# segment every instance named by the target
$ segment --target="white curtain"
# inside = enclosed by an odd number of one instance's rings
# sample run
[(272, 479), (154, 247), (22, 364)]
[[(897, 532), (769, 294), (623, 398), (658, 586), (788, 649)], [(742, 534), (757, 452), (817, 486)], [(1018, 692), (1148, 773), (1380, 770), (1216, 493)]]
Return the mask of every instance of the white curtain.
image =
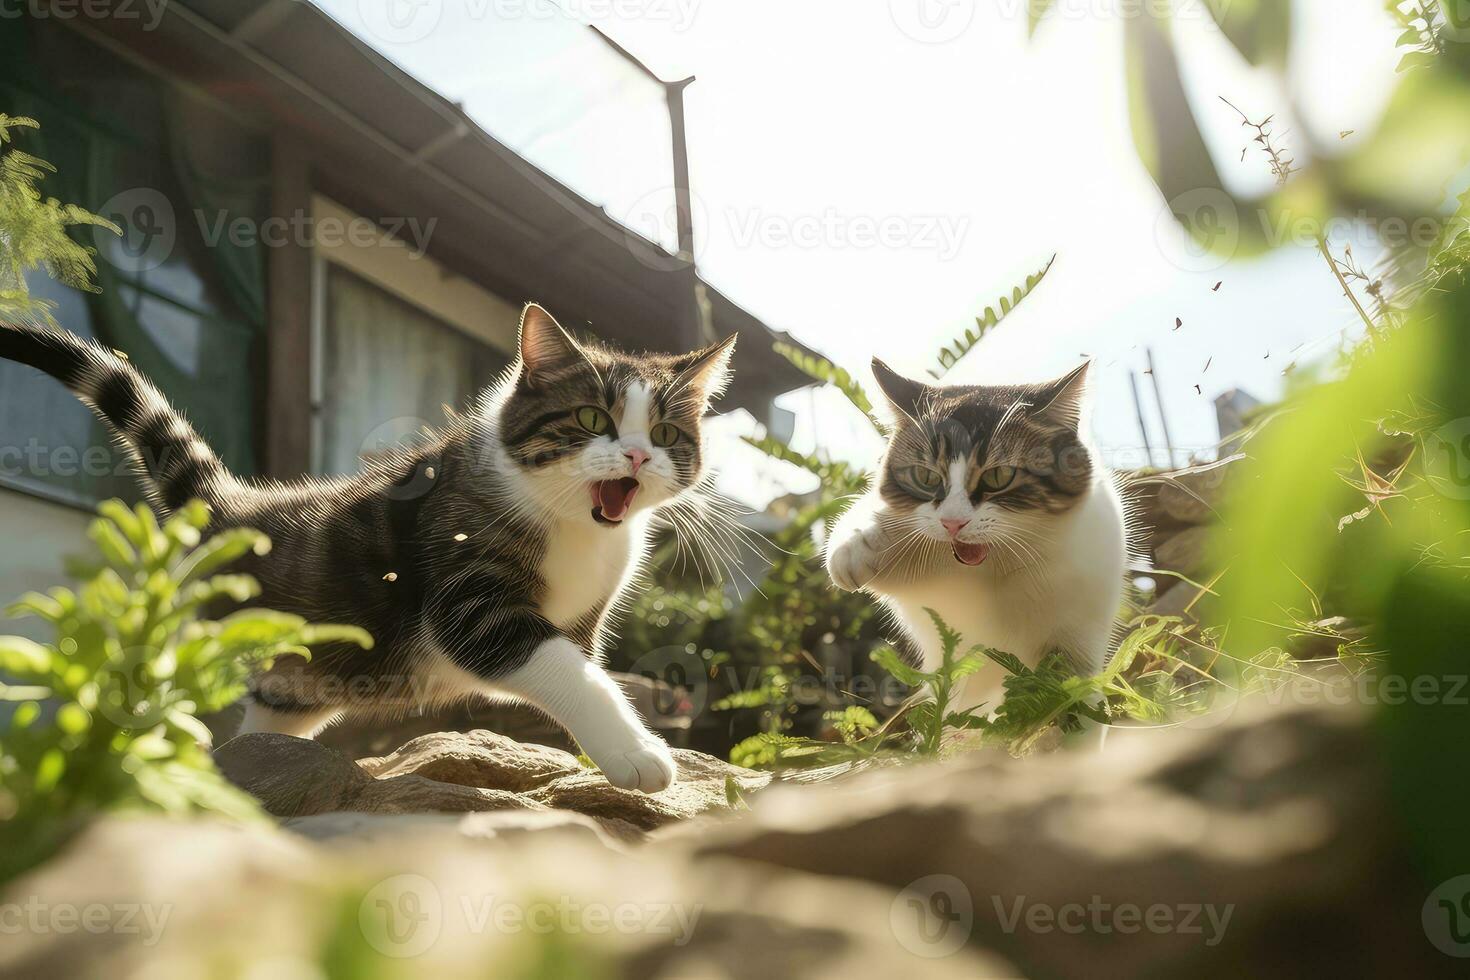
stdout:
[(496, 377), (507, 361), (502, 354), (351, 273), (328, 264), (325, 326), (321, 354), (323, 365), (317, 468), (323, 474), (345, 474), (358, 470), (361, 459), (394, 444), (420, 438), (424, 426), (439, 427), (445, 420), (443, 405), (464, 411), (475, 394)]

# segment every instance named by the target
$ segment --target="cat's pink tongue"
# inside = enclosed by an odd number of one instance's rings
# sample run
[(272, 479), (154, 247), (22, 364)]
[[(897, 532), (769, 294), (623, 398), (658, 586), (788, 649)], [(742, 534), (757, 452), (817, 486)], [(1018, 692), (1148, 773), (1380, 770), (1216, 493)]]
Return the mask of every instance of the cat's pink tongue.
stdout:
[(631, 478), (596, 482), (591, 488), (595, 506), (601, 518), (611, 522), (621, 521), (625, 516), (639, 488), (639, 482)]
[(988, 556), (989, 546), (982, 543), (969, 543), (953, 540), (952, 545), (955, 556), (961, 563), (971, 566), (977, 566), (983, 563)]

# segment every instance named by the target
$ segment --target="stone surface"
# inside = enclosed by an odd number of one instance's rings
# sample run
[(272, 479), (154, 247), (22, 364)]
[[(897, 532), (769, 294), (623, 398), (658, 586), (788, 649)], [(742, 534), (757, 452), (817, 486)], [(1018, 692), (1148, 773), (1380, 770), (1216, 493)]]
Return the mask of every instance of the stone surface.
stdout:
[[(1198, 579), (1208, 566), (1208, 540), (1213, 526), (1220, 519), (1220, 507), (1231, 481), (1238, 480), (1243, 456), (1232, 456), (1217, 462), (1175, 470), (1134, 475), (1127, 481), (1129, 506), (1139, 525), (1137, 544), (1151, 557), (1153, 568), (1176, 572)], [(1175, 576), (1160, 574), (1153, 577), (1156, 583), (1155, 612), (1176, 616), (1199, 593)]]
[(601, 830), (617, 840), (629, 840), (668, 822), (727, 807), (726, 780), (731, 778), (746, 793), (767, 784), (770, 776), (735, 767), (697, 752), (675, 749), (681, 777), (672, 787), (654, 796), (611, 786), (597, 770), (584, 768), (575, 756), (555, 748), (519, 743), (496, 733), (477, 731), (422, 735), (389, 755), (355, 762), (333, 749), (310, 740), (272, 734), (248, 734), (231, 740), (215, 750), (216, 761), (227, 778), (254, 795), (275, 817), (294, 818), (349, 811), (378, 814), (451, 813), (509, 810), (532, 811), (567, 810), (593, 818)]
[(1237, 474), (1241, 457), (1231, 457), (1219, 462), (1172, 471), (1158, 476), (1157, 511), (1163, 523), (1194, 525), (1212, 522), (1220, 518), (1218, 509), (1229, 481)]
[[(0, 893), (0, 908), (136, 910), (130, 924), (164, 921), (159, 930), (27, 928), (0, 943), (0, 975), (8, 977), (139, 977), (252, 976), (518, 977), (1020, 976), (1050, 978), (1382, 976), (1449, 977), (1463, 973), (1427, 940), (1419, 917), (1434, 884), (1413, 876), (1368, 718), (1351, 709), (1241, 702), (1183, 727), (1112, 732), (1105, 751), (1013, 758), (981, 751), (934, 763), (874, 768), (822, 782), (762, 782), (713, 759), (680, 752), (687, 793), (626, 798), (569, 756), (489, 735), (429, 737), (360, 766), (329, 751), (261, 735), (220, 749), (233, 774), (277, 805), (301, 809), (283, 828), (113, 817), (97, 821), (61, 855)], [(381, 793), (443, 811), (456, 794), (500, 793), (520, 803), (473, 812), (394, 813), (382, 807)], [(722, 806), (725, 778), (741, 781), (752, 807), (735, 813)]]
[[(1208, 555), (1207, 548), (1213, 528), (1202, 526), (1186, 529), (1168, 538), (1156, 546), (1154, 560), (1155, 567), (1198, 579), (1198, 573), (1206, 567)], [(1171, 576), (1159, 576), (1167, 579)]]
[(442, 824), (373, 816), (374, 832), (317, 845), (287, 834), (246, 831), (203, 820), (180, 824), (156, 819), (101, 821), (61, 857), (19, 882), (3, 898), (49, 909), (77, 906), (142, 907), (147, 913), (142, 933), (28, 930), (0, 945), (0, 975), (11, 978), (192, 980), (203, 976), (237, 977), (552, 978), (823, 977), (900, 976), (917, 968), (938, 979), (1017, 976), (1016, 967), (975, 948), (959, 948), (943, 959), (920, 959), (890, 929), (894, 898), (881, 888), (741, 862), (704, 861), (696, 865), (675, 849), (621, 853), (592, 841), (556, 833), (466, 838)]
[[(1294, 977), (1316, 975), (1452, 975), (1454, 963), (1430, 946), (1420, 924), (1420, 910), (1433, 884), (1416, 880), (1386, 804), (1389, 791), (1364, 719), (1348, 709), (1291, 708), (1244, 701), (1224, 713), (1219, 728), (1114, 731), (1105, 753), (1036, 757), (1020, 762), (977, 753), (940, 765), (873, 772), (828, 785), (769, 788), (744, 820), (673, 827), (661, 840), (693, 847), (701, 857), (765, 862), (777, 867), (851, 877), (902, 890), (931, 875), (950, 876), (945, 905), (973, 909), (973, 942), (1015, 963), (1023, 975), (1037, 977)], [(1119, 917), (1126, 906), (1173, 921), (1169, 928), (1153, 928)], [(1230, 919), (1222, 928), (1211, 926), (1209, 908)], [(1191, 909), (1198, 932), (1181, 928)]]

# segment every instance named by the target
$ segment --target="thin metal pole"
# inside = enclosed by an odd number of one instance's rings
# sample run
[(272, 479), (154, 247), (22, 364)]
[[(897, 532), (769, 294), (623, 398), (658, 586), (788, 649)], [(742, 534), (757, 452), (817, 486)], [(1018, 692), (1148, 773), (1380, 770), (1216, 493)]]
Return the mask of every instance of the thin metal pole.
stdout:
[(1149, 466), (1153, 465), (1154, 460), (1152, 448), (1147, 428), (1142, 401), (1138, 386), (1136, 372), (1130, 369), (1128, 373), (1138, 423)]
[(684, 306), (682, 326), (691, 344), (711, 343), (716, 339), (707, 289), (699, 279), (695, 262), (695, 245), (692, 218), (692, 196), (689, 171), (683, 95), (684, 89), (696, 79), (692, 76), (678, 81), (669, 82), (660, 78), (640, 60), (598, 28), (590, 27), (592, 31), (612, 49), (644, 75), (664, 88), (670, 119), (672, 140), (677, 242), (679, 257), (686, 265), (677, 272), (687, 278), (687, 302)]
[(698, 277), (696, 267), (691, 184), (690, 179), (683, 92), (695, 80), (692, 76), (682, 80), (664, 83), (671, 125), (678, 247), (681, 259), (689, 263), (685, 272), (688, 278), (688, 325), (698, 344), (712, 343), (715, 338), (708, 300), (703, 294), (703, 287)]
[(1165, 405), (1162, 396), (1160, 380), (1155, 365), (1151, 347), (1145, 349), (1159, 414), (1161, 426), (1168, 455), (1168, 465), (1172, 468), (1175, 464), (1175, 451), (1170, 432)]

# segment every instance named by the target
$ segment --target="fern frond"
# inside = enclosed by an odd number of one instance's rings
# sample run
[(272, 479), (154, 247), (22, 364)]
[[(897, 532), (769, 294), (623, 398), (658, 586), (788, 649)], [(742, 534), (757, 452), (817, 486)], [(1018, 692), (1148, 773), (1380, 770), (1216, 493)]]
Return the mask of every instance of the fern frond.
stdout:
[(976, 327), (970, 329), (939, 351), (937, 369), (928, 369), (929, 375), (936, 380), (940, 379), (983, 340), (987, 333), (1015, 310), (1037, 287), (1049, 272), (1057, 258), (1055, 253), (1039, 271), (1030, 275), (1008, 295), (1000, 298), (996, 307), (987, 307), (983, 315), (976, 318)]
[(775, 343), (774, 350), (809, 377), (837, 388), (868, 420), (880, 434), (887, 436), (887, 428), (874, 414), (873, 405), (862, 388), (846, 370), (821, 357), (815, 356), (785, 343)]

